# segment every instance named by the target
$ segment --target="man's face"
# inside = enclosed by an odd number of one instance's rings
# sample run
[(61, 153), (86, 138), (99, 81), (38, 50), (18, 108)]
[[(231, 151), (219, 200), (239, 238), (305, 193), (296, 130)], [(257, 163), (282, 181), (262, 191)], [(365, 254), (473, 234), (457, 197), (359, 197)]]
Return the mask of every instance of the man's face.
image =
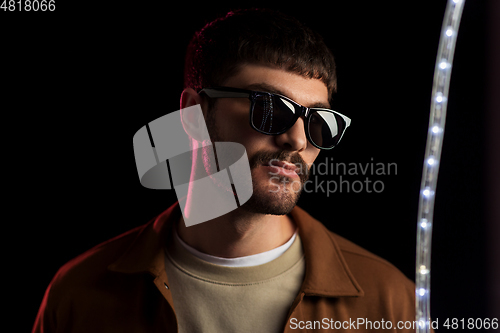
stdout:
[[(280, 135), (266, 135), (253, 130), (249, 122), (250, 102), (249, 98), (219, 98), (214, 108), (209, 111), (206, 123), (212, 142), (221, 141), (237, 142), (245, 146), (250, 163), (253, 186), (253, 197), (240, 207), (256, 213), (278, 215), (284, 215), (289, 213), (297, 203), (304, 184), (309, 175), (308, 171), (310, 166), (319, 154), (320, 150), (312, 145), (307, 139), (304, 127), (304, 118), (299, 118), (293, 126), (286, 132)], [(224, 82), (223, 86), (252, 90), (264, 91), (283, 95), (306, 107), (329, 107), (327, 86), (319, 79), (309, 79), (294, 73), (283, 70), (260, 65), (247, 64), (242, 66), (238, 73)], [(204, 163), (210, 163), (205, 158)]]

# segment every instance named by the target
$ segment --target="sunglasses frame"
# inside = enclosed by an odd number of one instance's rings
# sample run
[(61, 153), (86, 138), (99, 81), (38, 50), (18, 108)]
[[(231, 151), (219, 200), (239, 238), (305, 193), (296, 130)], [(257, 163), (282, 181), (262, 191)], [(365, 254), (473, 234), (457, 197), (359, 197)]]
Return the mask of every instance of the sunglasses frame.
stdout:
[[(268, 135), (279, 135), (284, 133), (292, 127), (301, 116), (305, 117), (304, 128), (308, 141), (318, 149), (327, 150), (335, 148), (341, 140), (346, 130), (350, 125), (351, 119), (344, 115), (334, 110), (323, 108), (310, 108), (303, 106), (287, 97), (279, 94), (228, 87), (211, 87), (202, 89), (197, 93), (200, 94), (204, 93), (210, 98), (249, 98), (251, 102), (249, 122), (253, 129), (260, 133)], [(283, 99), (292, 104), (295, 108), (300, 110), (300, 112), (296, 112), (293, 121), (290, 122), (284, 130), (275, 133), (271, 133), (258, 129), (252, 122), (256, 98), (263, 95), (268, 96), (272, 98), (276, 96)], [(318, 111), (321, 111), (333, 113), (341, 117), (345, 121), (346, 125), (336, 145), (332, 147), (321, 147), (314, 143), (309, 132), (309, 120), (312, 114)]]

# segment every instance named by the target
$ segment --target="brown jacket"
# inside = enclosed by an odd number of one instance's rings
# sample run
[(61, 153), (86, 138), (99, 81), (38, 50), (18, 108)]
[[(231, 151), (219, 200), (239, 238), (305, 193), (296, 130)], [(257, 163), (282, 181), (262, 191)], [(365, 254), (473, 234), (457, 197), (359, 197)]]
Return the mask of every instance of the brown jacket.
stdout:
[[(95, 247), (65, 264), (57, 273), (47, 289), (32, 332), (90, 333), (103, 332), (177, 332), (177, 322), (168, 280), (164, 267), (164, 242), (174, 222), (180, 219), (180, 207), (176, 204), (150, 222)], [(319, 332), (323, 331), (354, 332), (372, 331), (377, 332), (415, 332), (414, 328), (406, 330), (396, 328), (406, 325), (408, 329), (415, 319), (415, 309), (414, 284), (391, 264), (330, 231), (299, 207), (295, 207), (290, 215), (298, 226), (306, 260), (306, 275), (300, 291), (291, 306), (287, 323), (283, 328), (283, 332)], [(381, 329), (391, 326), (390, 330)]]

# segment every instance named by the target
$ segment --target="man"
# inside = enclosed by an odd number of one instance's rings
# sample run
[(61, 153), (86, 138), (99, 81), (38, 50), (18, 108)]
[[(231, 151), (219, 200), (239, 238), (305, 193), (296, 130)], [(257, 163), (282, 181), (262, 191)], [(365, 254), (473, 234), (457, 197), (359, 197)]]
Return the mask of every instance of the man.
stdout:
[[(335, 63), (332, 55), (319, 36), (294, 19), (269, 10), (236, 11), (208, 24), (193, 37), (187, 52), (185, 72), (185, 88), (181, 97), (181, 109), (200, 104), (212, 142), (237, 142), (245, 147), (250, 162), (253, 196), (237, 209), (206, 222), (187, 227), (177, 203), (149, 223), (98, 246), (71, 261), (60, 269), (47, 290), (32, 332), (275, 332), (345, 330), (361, 330), (414, 331), (414, 285), (391, 264), (331, 232), (296, 205), (310, 167), (322, 149), (331, 149), (338, 144), (350, 122), (349, 118), (329, 109), (332, 95), (336, 89)], [(193, 138), (193, 178), (210, 175), (216, 161), (203, 145)], [(203, 195), (193, 185), (186, 198), (181, 198), (187, 215)], [(197, 118), (185, 112), (182, 120), (187, 132), (198, 124)]]

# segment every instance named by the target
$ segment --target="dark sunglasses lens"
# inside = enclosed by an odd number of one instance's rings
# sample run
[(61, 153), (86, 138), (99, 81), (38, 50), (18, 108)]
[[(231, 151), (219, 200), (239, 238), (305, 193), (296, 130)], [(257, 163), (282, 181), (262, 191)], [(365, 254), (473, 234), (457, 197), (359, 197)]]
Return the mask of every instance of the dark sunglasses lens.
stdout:
[(308, 126), (308, 130), (312, 141), (318, 146), (322, 148), (332, 148), (336, 146), (340, 140), (346, 127), (346, 122), (342, 117), (335, 113), (327, 111), (315, 111), (309, 116)]
[(288, 101), (278, 96), (268, 94), (256, 95), (252, 112), (252, 123), (258, 130), (268, 134), (275, 134), (283, 132), (293, 124), (296, 117), (296, 109), (294, 105)]

